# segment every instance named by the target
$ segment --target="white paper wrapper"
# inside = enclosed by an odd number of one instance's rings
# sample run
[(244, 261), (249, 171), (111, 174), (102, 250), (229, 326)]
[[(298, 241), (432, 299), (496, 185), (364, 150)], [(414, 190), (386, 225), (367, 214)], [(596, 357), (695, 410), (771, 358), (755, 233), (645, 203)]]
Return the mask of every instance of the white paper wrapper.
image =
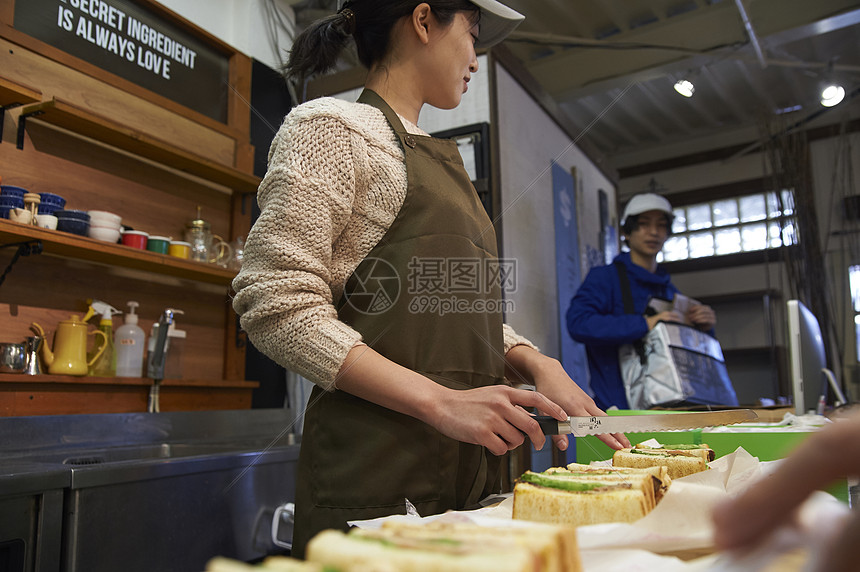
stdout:
[[(761, 462), (739, 447), (735, 452), (720, 458), (709, 464), (711, 470), (674, 480), (665, 496), (652, 512), (635, 523), (614, 523), (583, 526), (576, 530), (586, 572), (678, 571), (693, 572), (708, 570), (742, 572), (763, 569), (764, 565), (798, 547), (809, 549), (802, 560), (815, 559), (815, 552), (839, 527), (849, 512), (847, 507), (826, 493), (815, 493), (803, 506), (800, 513), (800, 529), (787, 526), (776, 534), (770, 542), (753, 553), (745, 555), (713, 554), (713, 529), (711, 513), (714, 506), (747, 489), (754, 480), (765, 478), (780, 462)], [(526, 522), (512, 520), (513, 497), (509, 493), (500, 504), (473, 511), (453, 512), (425, 518), (401, 515), (350, 523), (362, 527), (379, 527), (384, 520), (411, 519), (415, 521), (444, 520), (467, 520), (480, 524), (498, 526), (527, 526)]]
[(581, 548), (639, 548), (658, 553), (668, 553), (713, 547), (711, 513), (715, 505), (727, 499), (732, 492), (745, 489), (752, 480), (760, 475), (763, 463), (740, 448), (734, 452), (710, 463), (711, 470), (674, 480), (665, 496), (653, 511), (635, 523), (618, 523), (586, 526), (580, 527), (578, 536)]

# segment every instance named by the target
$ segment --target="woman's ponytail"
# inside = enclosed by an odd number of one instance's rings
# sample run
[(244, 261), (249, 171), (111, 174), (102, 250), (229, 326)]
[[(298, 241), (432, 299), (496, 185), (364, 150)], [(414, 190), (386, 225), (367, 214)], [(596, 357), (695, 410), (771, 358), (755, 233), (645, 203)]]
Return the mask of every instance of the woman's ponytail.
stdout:
[(479, 7), (468, 0), (387, 0), (383, 2), (364, 0), (347, 0), (339, 12), (312, 23), (295, 41), (288, 60), (283, 70), (288, 79), (296, 78), (301, 81), (314, 74), (322, 74), (334, 68), (340, 55), (350, 38), (354, 36), (358, 60), (368, 69), (385, 58), (388, 52), (393, 28), (397, 21), (411, 14), (422, 1), (428, 2), (436, 18), (443, 24), (449, 24), (460, 11), (470, 12), (474, 24), (478, 22), (480, 15)]
[(299, 78), (300, 80), (314, 74), (322, 74), (334, 68), (341, 53), (355, 31), (355, 14), (351, 9), (345, 8), (337, 13), (314, 22), (296, 38), (292, 47), (287, 64), (283, 67), (287, 79)]

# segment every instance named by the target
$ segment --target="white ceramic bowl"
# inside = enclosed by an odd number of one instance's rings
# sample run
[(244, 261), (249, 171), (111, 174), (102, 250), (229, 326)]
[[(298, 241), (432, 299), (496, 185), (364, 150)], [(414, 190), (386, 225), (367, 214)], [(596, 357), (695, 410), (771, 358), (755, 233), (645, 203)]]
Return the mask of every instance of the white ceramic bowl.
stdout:
[(95, 239), (111, 243), (115, 243), (119, 240), (120, 234), (119, 229), (112, 228), (101, 226), (93, 226), (91, 225), (88, 231), (88, 236)]
[(91, 210), (86, 212), (90, 215), (90, 224), (102, 227), (120, 229), (122, 218), (118, 215), (105, 211)]
[(56, 230), (58, 222), (58, 218), (56, 216), (48, 214), (36, 214), (36, 224), (40, 227), (53, 230)]

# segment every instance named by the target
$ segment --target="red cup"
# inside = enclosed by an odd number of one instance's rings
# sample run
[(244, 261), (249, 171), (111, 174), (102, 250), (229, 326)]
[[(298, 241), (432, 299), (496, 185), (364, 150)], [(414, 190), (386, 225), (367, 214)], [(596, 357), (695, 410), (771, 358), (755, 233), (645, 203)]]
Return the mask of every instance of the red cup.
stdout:
[(124, 245), (134, 248), (144, 250), (146, 249), (149, 235), (145, 232), (141, 231), (127, 231), (122, 233), (122, 237), (121, 240)]

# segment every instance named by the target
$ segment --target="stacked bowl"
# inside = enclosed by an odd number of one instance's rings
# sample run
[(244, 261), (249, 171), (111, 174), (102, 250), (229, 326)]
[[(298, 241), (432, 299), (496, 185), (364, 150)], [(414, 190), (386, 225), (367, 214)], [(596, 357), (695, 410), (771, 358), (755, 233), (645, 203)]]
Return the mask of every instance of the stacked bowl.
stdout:
[(39, 193), (40, 201), (38, 208), (38, 214), (50, 215), (54, 215), (56, 211), (63, 209), (67, 201), (61, 196), (51, 193), (45, 193)]
[(57, 230), (83, 236), (87, 236), (90, 225), (90, 216), (87, 212), (78, 210), (58, 210), (53, 213), (57, 218)]
[(112, 243), (116, 243), (120, 237), (122, 220), (120, 216), (110, 212), (95, 210), (91, 210), (87, 213), (90, 218), (90, 224), (88, 232), (88, 236), (95, 239)]
[(9, 211), (14, 208), (25, 208), (24, 195), (27, 191), (23, 188), (7, 185), (2, 185), (0, 188), (0, 217), (7, 219), (9, 218)]

